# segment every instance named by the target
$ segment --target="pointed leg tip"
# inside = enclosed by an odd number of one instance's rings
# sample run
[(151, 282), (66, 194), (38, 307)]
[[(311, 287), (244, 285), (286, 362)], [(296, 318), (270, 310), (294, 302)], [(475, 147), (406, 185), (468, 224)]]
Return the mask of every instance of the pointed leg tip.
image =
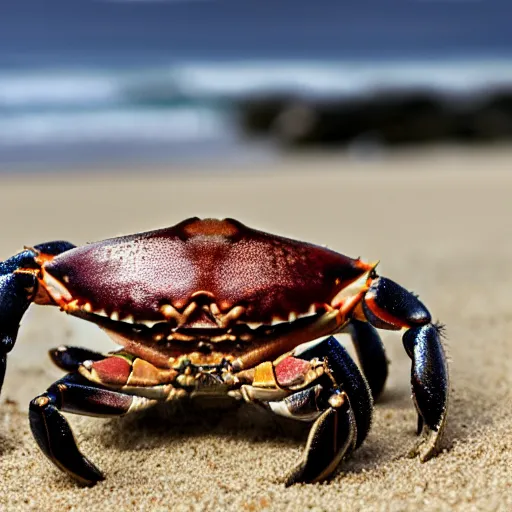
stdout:
[(285, 488), (289, 488), (290, 487), (296, 483), (294, 479), (289, 477), (286, 477), (284, 481), (284, 486)]
[(96, 467), (90, 463), (91, 464), (89, 477), (86, 479), (82, 477), (78, 477), (74, 475), (68, 475), (72, 478), (80, 483), (84, 487), (90, 488), (95, 486), (98, 483), (106, 480), (105, 475)]
[(298, 485), (305, 484), (303, 485), (318, 484), (331, 480), (338, 472), (338, 468), (334, 468), (326, 474), (316, 475), (310, 475), (308, 476), (303, 465), (301, 464), (296, 468), (289, 473), (284, 478), (284, 487), (286, 488)]
[(423, 444), (416, 445), (411, 449), (407, 456), (408, 458), (412, 459), (417, 458), (421, 463), (425, 463), (436, 456), (439, 451), (426, 446), (422, 443)]
[(304, 483), (306, 482), (304, 478), (301, 478), (303, 474), (303, 469), (302, 464), (288, 473), (284, 478), (284, 487), (287, 488), (292, 486), (296, 484)]
[(423, 431), (421, 440), (412, 448), (408, 454), (409, 458), (418, 458), (421, 463), (424, 463), (435, 457), (440, 451), (440, 444), (442, 437), (441, 429), (437, 431), (431, 429), (426, 426)]

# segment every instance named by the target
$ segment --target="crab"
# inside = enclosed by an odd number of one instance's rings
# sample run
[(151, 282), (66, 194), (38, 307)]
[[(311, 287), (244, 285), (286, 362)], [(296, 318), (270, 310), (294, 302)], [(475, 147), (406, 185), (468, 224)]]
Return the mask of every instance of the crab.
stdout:
[[(59, 468), (84, 485), (93, 485), (106, 476), (80, 452), (63, 412), (104, 417), (122, 416), (167, 402), (198, 395), (228, 395), (237, 401), (254, 403), (273, 413), (312, 424), (302, 460), (284, 477), (285, 485), (323, 481), (332, 475), (344, 459), (364, 442), (371, 427), (374, 401), (383, 390), (388, 373), (388, 361), (377, 329), (404, 330), (403, 345), (412, 362), (411, 371), (412, 396), (418, 416), (417, 434), (421, 437), (410, 453), (425, 462), (439, 451), (448, 405), (448, 370), (441, 338), (441, 326), (432, 322), (430, 313), (415, 295), (391, 280), (376, 273), (377, 264), (351, 258), (323, 247), (253, 229), (233, 219), (222, 220), (190, 218), (172, 227), (110, 239), (77, 247), (66, 241), (55, 241), (28, 248), (0, 263), (0, 388), (5, 374), (7, 353), (13, 348), (24, 313), (30, 304), (54, 305), (69, 314), (97, 324), (119, 347), (103, 354), (79, 347), (62, 346), (49, 352), (53, 362), (68, 373), (29, 403), (30, 428), (42, 452)], [(333, 334), (349, 333), (355, 347), (359, 366)]]

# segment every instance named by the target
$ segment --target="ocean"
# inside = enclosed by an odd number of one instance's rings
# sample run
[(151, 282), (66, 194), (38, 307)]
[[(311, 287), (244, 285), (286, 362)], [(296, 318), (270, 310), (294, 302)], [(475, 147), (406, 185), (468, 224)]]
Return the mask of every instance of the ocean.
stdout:
[(458, 94), (512, 81), (512, 33), (508, 27), (512, 8), (508, 0), (397, 0), (360, 2), (284, 0), (277, 2), (218, 0), (131, 1), (83, 0), (20, 0), (0, 6), (0, 169), (62, 169), (109, 164), (158, 163), (232, 157), (244, 159), (265, 158), (273, 148), (271, 144), (246, 139), (238, 130), (235, 100), (258, 94), (284, 92), (323, 97), (335, 95), (355, 96), (374, 87), (426, 83)]

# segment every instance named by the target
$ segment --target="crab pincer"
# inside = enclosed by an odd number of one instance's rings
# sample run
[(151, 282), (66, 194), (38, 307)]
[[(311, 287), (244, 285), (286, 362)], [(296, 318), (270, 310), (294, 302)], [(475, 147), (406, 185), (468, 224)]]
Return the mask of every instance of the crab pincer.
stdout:
[[(388, 360), (377, 329), (404, 330), (403, 344), (412, 362), (411, 373), (412, 392), (422, 439), (415, 451), (425, 461), (438, 451), (447, 413), (448, 395), (448, 372), (440, 330), (418, 298), (388, 278), (377, 275), (376, 264), (342, 255), (326, 248), (252, 229), (233, 219), (189, 219), (169, 228), (119, 237), (77, 247), (61, 240), (25, 249), (0, 264), (0, 387), (4, 376), (8, 351), (13, 349), (22, 317), (31, 303), (56, 306), (68, 314), (96, 324), (122, 348), (102, 354), (80, 347), (60, 347), (49, 353), (55, 364), (68, 373), (30, 403), (30, 426), (40, 449), (57, 467), (87, 486), (103, 479), (105, 475), (79, 451), (64, 413), (107, 417), (122, 416), (167, 402), (197, 395), (226, 395), (260, 405), (270, 412), (312, 424), (302, 460), (286, 478), (286, 484), (317, 482), (332, 476), (343, 460), (363, 443), (370, 429), (374, 401), (383, 392), (388, 374)], [(360, 364), (360, 370), (333, 334), (350, 333)]]
[(412, 396), (418, 415), (418, 434), (422, 434), (422, 440), (409, 454), (419, 456), (422, 462), (426, 461), (436, 454), (439, 449), (447, 413), (449, 388), (448, 368), (444, 349), (441, 340), (442, 326), (431, 323), (431, 314), (418, 298), (388, 278), (374, 276), (362, 303), (364, 314), (375, 327), (386, 329), (406, 329), (402, 340), (407, 353), (412, 360), (411, 375)]
[(38, 288), (36, 275), (39, 265), (36, 260), (43, 253), (51, 257), (74, 247), (70, 242), (55, 241), (36, 246), (32, 249), (27, 249), (0, 263), (0, 392), (4, 379), (7, 362), (7, 355), (12, 349), (16, 341), (20, 324), (23, 316), (35, 297)]

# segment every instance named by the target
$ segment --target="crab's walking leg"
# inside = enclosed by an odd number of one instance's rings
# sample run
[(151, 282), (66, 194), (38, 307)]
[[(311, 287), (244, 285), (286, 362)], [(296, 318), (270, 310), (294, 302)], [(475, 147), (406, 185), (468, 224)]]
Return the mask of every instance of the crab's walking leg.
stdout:
[(316, 482), (324, 479), (334, 472), (343, 457), (361, 444), (369, 431), (371, 423), (373, 402), (369, 386), (350, 356), (334, 337), (328, 337), (311, 348), (297, 347), (290, 357), (277, 364), (276, 375), (290, 372), (293, 368), (301, 366), (299, 360), (311, 362), (315, 366), (321, 364), (324, 369), (320, 377), (316, 379), (308, 386), (282, 399), (268, 400), (266, 404), (271, 411), (277, 414), (305, 421), (314, 421), (303, 456), (299, 464), (291, 471), (286, 480), (287, 486), (300, 482)]
[(423, 439), (413, 451), (413, 455), (419, 455), (421, 461), (426, 461), (437, 453), (444, 428), (447, 410), (449, 389), (448, 368), (444, 349), (441, 342), (440, 327), (431, 322), (431, 315), (418, 298), (391, 280), (383, 277), (374, 279), (363, 301), (363, 309), (368, 321), (378, 328), (390, 329), (407, 328), (403, 338), (404, 347), (412, 361), (411, 378), (413, 399), (418, 413), (418, 429), (422, 434)]
[[(290, 472), (284, 484), (288, 486), (298, 483), (309, 483), (321, 481), (328, 477), (334, 472), (345, 455), (349, 454), (356, 447), (357, 429), (355, 415), (346, 392), (333, 391), (327, 402), (326, 408), (314, 423), (309, 434), (306, 446), (300, 463)], [(300, 414), (300, 410), (291, 408), (294, 413)], [(294, 398), (290, 397), (292, 403)]]
[(99, 361), (105, 359), (108, 355), (80, 347), (68, 346), (61, 346), (50, 350), (49, 353), (50, 357), (55, 365), (64, 370), (70, 372), (76, 371), (85, 361)]
[(136, 411), (151, 407), (158, 402), (144, 397), (131, 395), (107, 389), (90, 382), (76, 372), (66, 376), (49, 387), (47, 391), (31, 401), (29, 415), (31, 430), (39, 446), (45, 455), (62, 470), (85, 485), (90, 485), (104, 479), (103, 473), (79, 451), (71, 429), (67, 421), (59, 411), (69, 412), (84, 415), (107, 417), (121, 416)]
[(383, 343), (376, 329), (369, 323), (353, 319), (345, 329), (351, 336), (359, 360), (364, 374), (371, 389), (374, 400), (378, 398), (383, 391), (388, 375), (388, 361)]
[(2, 386), (6, 369), (7, 353), (11, 351), (15, 343), (22, 317), (31, 303), (37, 292), (37, 277), (30, 270), (36, 270), (39, 266), (35, 260), (36, 256), (42, 253), (52, 256), (67, 250), (75, 246), (67, 242), (57, 241), (38, 245), (31, 249), (27, 249), (0, 263), (0, 391)]
[(342, 390), (348, 395), (355, 417), (357, 428), (356, 448), (360, 446), (366, 437), (371, 427), (373, 408), (373, 401), (369, 385), (356, 364), (345, 349), (335, 337), (331, 336), (310, 347), (297, 347), (293, 356), (308, 361), (316, 359), (326, 361), (330, 386), (333, 391)]

